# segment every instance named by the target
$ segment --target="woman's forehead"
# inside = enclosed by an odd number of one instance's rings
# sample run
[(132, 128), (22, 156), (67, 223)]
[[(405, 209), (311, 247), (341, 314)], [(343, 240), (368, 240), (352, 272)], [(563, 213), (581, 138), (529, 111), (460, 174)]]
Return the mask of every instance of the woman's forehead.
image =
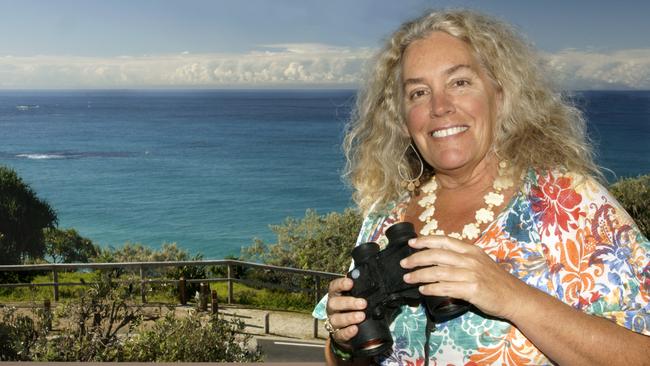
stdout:
[(480, 64), (470, 46), (465, 42), (444, 32), (433, 32), (424, 38), (415, 41), (408, 46), (405, 51), (402, 62), (402, 70), (404, 75), (415, 72), (421, 72), (422, 67), (430, 71), (435, 71), (448, 74), (452, 72), (469, 70), (477, 72)]

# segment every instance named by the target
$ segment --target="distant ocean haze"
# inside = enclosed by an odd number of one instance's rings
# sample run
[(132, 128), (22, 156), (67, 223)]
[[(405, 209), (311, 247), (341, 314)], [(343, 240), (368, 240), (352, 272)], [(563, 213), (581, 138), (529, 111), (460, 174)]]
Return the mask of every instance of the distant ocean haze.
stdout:
[[(345, 163), (340, 146), (355, 94), (352, 90), (195, 91), (0, 91), (0, 163), (12, 168), (57, 210), (60, 227), (72, 227), (101, 246), (120, 246), (128, 240), (159, 248), (164, 242), (175, 242), (192, 253), (203, 253), (206, 258), (220, 258), (229, 254), (237, 254), (256, 237), (272, 243), (275, 238), (268, 225), (282, 223), (287, 216), (302, 217), (309, 207), (322, 214), (352, 206), (351, 193), (339, 176)], [(650, 92), (589, 92), (576, 93), (576, 103), (586, 111), (592, 138), (599, 146), (599, 162), (620, 176), (633, 176), (650, 173)]]

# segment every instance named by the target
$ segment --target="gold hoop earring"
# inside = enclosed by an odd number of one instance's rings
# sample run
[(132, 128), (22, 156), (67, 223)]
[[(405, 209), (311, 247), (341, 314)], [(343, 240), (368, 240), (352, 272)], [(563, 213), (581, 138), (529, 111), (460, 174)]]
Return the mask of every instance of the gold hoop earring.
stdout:
[(401, 183), (401, 187), (406, 189), (412, 194), (418, 194), (417, 191), (421, 184), (420, 178), (422, 177), (424, 170), (424, 164), (418, 152), (412, 144), (413, 143), (409, 143), (404, 152), (402, 156), (407, 158), (406, 159), (408, 165), (408, 160), (407, 153), (409, 148), (411, 148), (415, 154), (420, 164), (420, 172), (416, 178), (408, 178), (402, 171), (402, 164), (398, 164), (398, 173), (402, 179)]

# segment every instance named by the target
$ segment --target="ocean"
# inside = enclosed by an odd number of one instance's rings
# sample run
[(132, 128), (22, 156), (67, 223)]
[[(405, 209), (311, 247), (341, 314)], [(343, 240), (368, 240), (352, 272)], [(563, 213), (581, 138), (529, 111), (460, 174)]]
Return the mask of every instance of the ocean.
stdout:
[[(256, 238), (272, 243), (275, 237), (269, 226), (280, 224), (288, 217), (302, 217), (308, 208), (322, 214), (352, 206), (350, 190), (340, 178), (344, 162), (340, 147), (346, 122), (354, 101), (354, 90), (247, 90), (237, 91), (189, 90), (109, 91), (0, 91), (0, 164), (11, 167), (44, 199), (57, 211), (60, 227), (74, 229), (100, 246), (120, 246), (126, 242), (139, 243), (158, 248), (164, 243), (176, 243), (193, 254), (202, 253), (205, 258), (221, 258), (230, 254), (236, 255)], [(584, 109), (589, 122), (589, 133), (598, 147), (598, 162), (610, 170), (608, 180), (650, 173), (650, 91), (589, 91), (575, 93), (576, 103)]]

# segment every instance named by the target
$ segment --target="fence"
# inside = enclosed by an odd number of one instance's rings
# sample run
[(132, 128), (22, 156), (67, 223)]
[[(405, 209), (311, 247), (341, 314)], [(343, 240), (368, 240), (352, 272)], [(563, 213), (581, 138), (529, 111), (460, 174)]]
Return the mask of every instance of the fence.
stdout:
[[(223, 260), (181, 261), (148, 262), (96, 263), (62, 263), (23, 265), (0, 265), (0, 271), (29, 271), (52, 272), (52, 282), (38, 283), (24, 283), (0, 284), (0, 287), (10, 288), (21, 287), (52, 286), (54, 302), (59, 300), (59, 286), (88, 286), (94, 284), (90, 282), (59, 282), (58, 273), (63, 271), (85, 269), (129, 269), (139, 271), (140, 292), (142, 302), (147, 304), (146, 293), (147, 284), (155, 284), (172, 283), (182, 287), (187, 283), (196, 283), (227, 282), (227, 301), (229, 305), (233, 303), (234, 282), (266, 288), (305, 292), (311, 293), (316, 304), (324, 293), (323, 285), (335, 278), (341, 277), (341, 274), (318, 271), (296, 269), (235, 260)], [(180, 267), (182, 266), (225, 266), (227, 270), (225, 278), (212, 278), (186, 279), (182, 278), (178, 280), (147, 278), (147, 269), (165, 267)], [(312, 286), (308, 288), (299, 288), (275, 283), (236, 278), (234, 271), (235, 266), (245, 268), (254, 268), (266, 270), (272, 272), (282, 272), (312, 278)], [(314, 338), (318, 335), (317, 321), (314, 320)], [(182, 295), (179, 301), (184, 305), (184, 291), (178, 291)]]

